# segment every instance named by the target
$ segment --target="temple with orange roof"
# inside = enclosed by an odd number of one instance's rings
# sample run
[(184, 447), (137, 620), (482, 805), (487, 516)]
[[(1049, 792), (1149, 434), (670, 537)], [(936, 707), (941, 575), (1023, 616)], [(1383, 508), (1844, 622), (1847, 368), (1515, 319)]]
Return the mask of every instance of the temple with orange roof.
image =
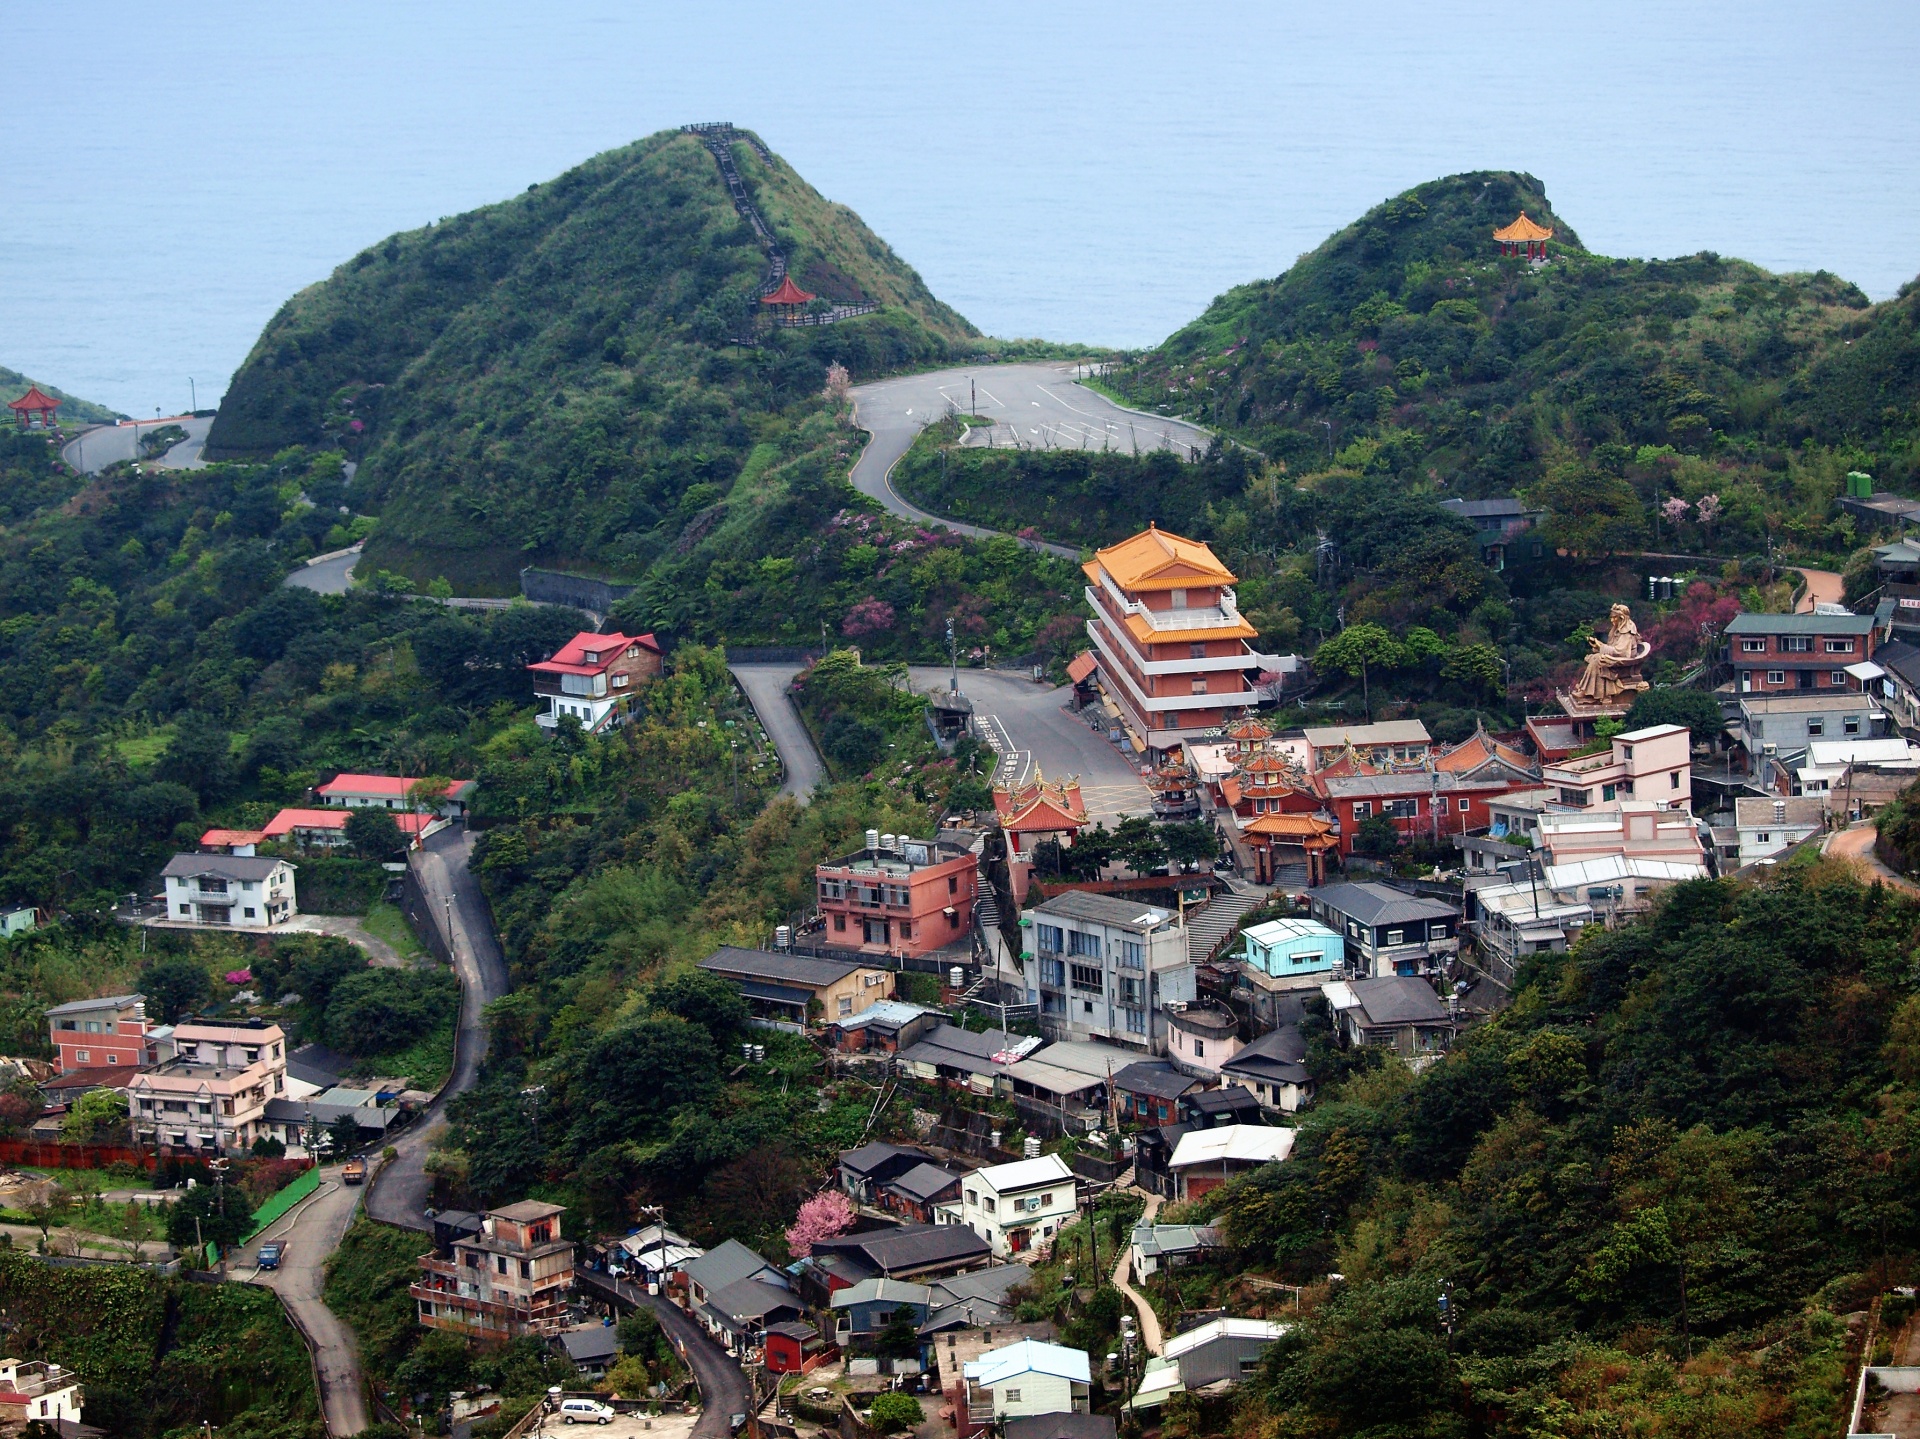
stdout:
[(1339, 841), (1333, 833), (1332, 822), (1321, 815), (1271, 812), (1258, 817), (1242, 827), (1241, 835), (1255, 858), (1255, 883), (1274, 884), (1286, 879), (1303, 879), (1307, 887), (1318, 887), (1326, 882), (1326, 856), (1339, 849)]
[(36, 384), (31, 384), (25, 394), (8, 402), (8, 407), (13, 413), (16, 424), (21, 430), (35, 429), (36, 420), (40, 429), (50, 431), (58, 429), (57, 416), (59, 401), (43, 392)]
[(1245, 817), (1277, 813), (1311, 813), (1321, 808), (1322, 801), (1310, 782), (1285, 755), (1269, 751), (1255, 751), (1218, 785), (1222, 802), (1236, 814)]
[(1078, 776), (1069, 776), (1058, 782), (1047, 781), (1037, 765), (1032, 779), (1016, 786), (994, 786), (993, 793), (994, 807), (1005, 839), (1011, 886), (1017, 899), (1024, 899), (1036, 847), (1050, 840), (1063, 848), (1071, 848), (1074, 839), (1089, 822)]
[(1523, 211), (1511, 224), (1493, 231), (1493, 239), (1502, 246), (1503, 254), (1513, 256), (1524, 253), (1527, 258), (1544, 261), (1547, 257), (1547, 244), (1555, 233), (1552, 228), (1540, 226)]
[(1098, 552), (1082, 566), (1088, 582), (1084, 595), (1094, 614), (1087, 624), (1107, 693), (1132, 728), (1138, 746), (1162, 751), (1241, 716), (1260, 698), (1247, 677), (1262, 664), (1248, 642), (1259, 633), (1238, 611), (1234, 575), (1206, 545), (1153, 527)]

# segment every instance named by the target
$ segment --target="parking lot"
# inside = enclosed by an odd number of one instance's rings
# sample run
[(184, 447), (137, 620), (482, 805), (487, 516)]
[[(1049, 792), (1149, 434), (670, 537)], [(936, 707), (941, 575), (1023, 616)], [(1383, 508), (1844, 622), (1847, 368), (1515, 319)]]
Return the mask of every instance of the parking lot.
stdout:
[[(596, 1435), (600, 1439), (682, 1439), (689, 1439), (698, 1417), (695, 1413), (653, 1415), (620, 1415), (604, 1426), (590, 1424), (580, 1433)], [(565, 1424), (560, 1417), (550, 1415), (532, 1432), (543, 1433), (571, 1432), (576, 1426)]]

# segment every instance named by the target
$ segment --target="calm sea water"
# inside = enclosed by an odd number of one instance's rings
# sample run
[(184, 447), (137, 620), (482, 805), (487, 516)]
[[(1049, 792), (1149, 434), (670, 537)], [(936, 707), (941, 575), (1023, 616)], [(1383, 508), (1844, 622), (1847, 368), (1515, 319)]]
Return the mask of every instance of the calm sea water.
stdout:
[(1139, 346), (1159, 340), (1231, 284), (1276, 273), (1367, 206), (1426, 177), (1492, 165), (1533, 171), (1589, 246), (1616, 255), (1662, 256), (1712, 249), (1781, 269), (1830, 268), (1884, 298), (1920, 269), (1920, 6), (1906, 3), (1747, 3), (1373, 0), (1366, 4), (1012, 3), (819, 5), (340, 0), (304, 5), (205, 0), (190, 6), (78, 0), (17, 17), (0, 52), (0, 362), (136, 414), (216, 400), (265, 322), (288, 296), (382, 235), (510, 195), (598, 151), (691, 119), (727, 119), (755, 128), (825, 194), (853, 206), (949, 301), (988, 332)]

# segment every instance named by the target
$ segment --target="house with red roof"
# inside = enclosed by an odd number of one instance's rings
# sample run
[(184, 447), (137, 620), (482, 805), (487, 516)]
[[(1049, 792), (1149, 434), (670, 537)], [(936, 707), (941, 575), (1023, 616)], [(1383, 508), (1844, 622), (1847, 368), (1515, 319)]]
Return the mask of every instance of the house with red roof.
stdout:
[(74, 1433), (84, 1429), (95, 1434), (104, 1432), (81, 1425), (84, 1398), (79, 1375), (55, 1362), (0, 1359), (0, 1433), (16, 1434), (26, 1432), (27, 1425), (36, 1423), (46, 1427), (41, 1432)]
[(421, 783), (420, 779), (373, 774), (342, 773), (314, 791), (326, 805), (353, 808), (369, 807), (397, 811), (412, 809), (432, 809), (452, 819), (463, 816), (478, 782), (470, 779), (454, 780), (438, 797), (413, 795), (414, 788)]
[(1016, 786), (994, 786), (993, 795), (996, 814), (1005, 839), (1011, 884), (1015, 898), (1024, 899), (1037, 845), (1050, 840), (1064, 848), (1071, 848), (1074, 839), (1089, 822), (1078, 776), (1069, 776), (1061, 782), (1047, 781), (1037, 766), (1032, 779)]
[(663, 650), (652, 633), (634, 636), (579, 632), (550, 658), (527, 666), (532, 673), (536, 703), (536, 721), (542, 728), (555, 729), (563, 718), (573, 718), (587, 733), (602, 733), (627, 722), (638, 680), (659, 676), (663, 668)]
[[(302, 849), (325, 849), (348, 845), (347, 830), (350, 811), (344, 808), (284, 808), (274, 815), (260, 833), (262, 840), (293, 844)], [(441, 814), (398, 811), (391, 816), (410, 847), (416, 847), (427, 837), (447, 826), (449, 821)]]

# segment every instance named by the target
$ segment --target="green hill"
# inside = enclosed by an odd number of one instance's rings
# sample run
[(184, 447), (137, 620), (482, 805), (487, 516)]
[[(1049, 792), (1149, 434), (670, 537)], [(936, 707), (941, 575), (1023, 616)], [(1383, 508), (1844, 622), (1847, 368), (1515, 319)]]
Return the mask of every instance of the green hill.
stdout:
[[(1374, 208), (1274, 279), (1237, 287), (1113, 380), (1137, 404), (1198, 419), (1247, 441), (1297, 474), (1335, 466), (1471, 496), (1524, 490), (1554, 470), (1602, 494), (1630, 483), (1644, 507), (1716, 494), (1723, 514), (1716, 538), (1759, 544), (1766, 534), (1844, 550), (1849, 535), (1820, 535), (1848, 467), (1869, 467), (1882, 484), (1907, 485), (1920, 478), (1920, 354), (1914, 293), (1878, 306), (1833, 274), (1779, 275), (1710, 253), (1666, 261), (1614, 260), (1587, 251), (1532, 176), (1483, 171), (1428, 182)], [(1490, 234), (1521, 211), (1557, 229), (1545, 267), (1501, 255)]]
[(756, 510), (778, 505), (790, 481), (822, 471), (846, 445), (821, 396), (831, 363), (859, 375), (981, 349), (978, 334), (851, 212), (826, 200), (743, 132), (736, 132), (733, 159), (801, 283), (829, 300), (878, 302), (879, 312), (829, 326), (763, 332), (758, 347), (728, 343), (753, 328), (767, 255), (734, 206), (714, 157), (697, 136), (669, 131), (602, 155), (511, 200), (384, 240), (284, 305), (234, 379), (209, 440), (212, 455), (267, 456), (288, 445), (340, 445), (361, 461), (353, 501), (383, 514), (370, 564), (426, 580), (442, 573), (466, 587), (511, 591), (519, 567), (535, 560), (637, 577), (663, 555), (685, 553), (722, 522), (735, 491)]
[(0, 403), (9, 402), (25, 394), (31, 385), (37, 383), (42, 392), (61, 402), (56, 416), (63, 425), (82, 423), (110, 423), (126, 417), (103, 406), (79, 399), (44, 381), (35, 381), (23, 373), (0, 365)]

